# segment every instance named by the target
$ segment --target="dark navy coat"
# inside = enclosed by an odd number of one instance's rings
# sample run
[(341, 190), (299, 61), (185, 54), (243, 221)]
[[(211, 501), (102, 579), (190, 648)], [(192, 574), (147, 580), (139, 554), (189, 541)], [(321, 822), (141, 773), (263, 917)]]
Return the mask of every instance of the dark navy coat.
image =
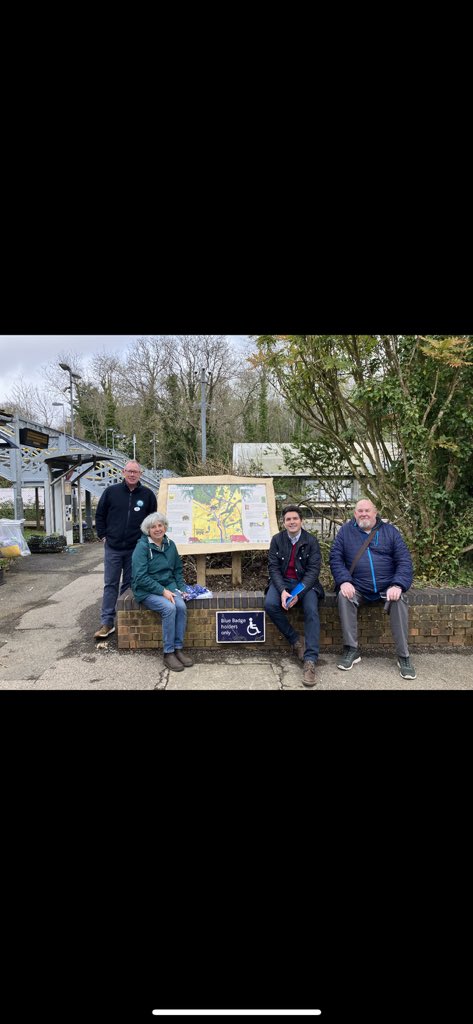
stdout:
[[(321, 600), (324, 596), (324, 590), (318, 578), (321, 565), (321, 553), (318, 541), (315, 537), (302, 528), (300, 537), (295, 546), (295, 569), (298, 582), (303, 582), (307, 590), (314, 589)], [(285, 529), (272, 537), (270, 544), (268, 559), (268, 564), (270, 580), (281, 595), (286, 586), (284, 579), (292, 550), (292, 543)]]
[(140, 530), (141, 524), (146, 517), (157, 510), (157, 503), (155, 493), (140, 483), (131, 491), (125, 481), (108, 486), (102, 494), (97, 506), (95, 519), (97, 536), (101, 539), (106, 536), (108, 545), (115, 550), (124, 551), (132, 551), (142, 535)]
[(380, 592), (385, 592), (388, 587), (396, 585), (406, 591), (410, 588), (413, 578), (413, 567), (410, 553), (399, 531), (393, 524), (384, 522), (377, 516), (377, 529), (368, 547), (357, 563), (351, 576), (349, 570), (356, 553), (366, 540), (367, 535), (365, 531), (359, 528), (354, 518), (341, 527), (332, 545), (329, 562), (331, 570), (337, 589), (345, 582), (350, 582), (364, 595), (372, 599)]

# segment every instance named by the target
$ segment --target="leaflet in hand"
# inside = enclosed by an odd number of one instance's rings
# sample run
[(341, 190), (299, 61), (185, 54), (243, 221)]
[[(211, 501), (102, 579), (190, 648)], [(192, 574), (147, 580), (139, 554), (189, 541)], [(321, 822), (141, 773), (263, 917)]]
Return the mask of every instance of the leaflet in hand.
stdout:
[(305, 589), (305, 585), (303, 583), (299, 582), (293, 589), (290, 593), (290, 596), (286, 599), (285, 606), (286, 609), (290, 608), (293, 602), (294, 597), (295, 597)]

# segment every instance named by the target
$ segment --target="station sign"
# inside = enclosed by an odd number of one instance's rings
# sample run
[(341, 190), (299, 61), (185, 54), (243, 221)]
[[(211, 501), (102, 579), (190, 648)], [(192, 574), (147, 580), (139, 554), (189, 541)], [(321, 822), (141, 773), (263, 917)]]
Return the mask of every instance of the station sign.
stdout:
[(19, 433), (19, 439), (21, 444), (40, 449), (44, 449), (48, 448), (49, 440), (49, 435), (30, 428), (20, 428)]

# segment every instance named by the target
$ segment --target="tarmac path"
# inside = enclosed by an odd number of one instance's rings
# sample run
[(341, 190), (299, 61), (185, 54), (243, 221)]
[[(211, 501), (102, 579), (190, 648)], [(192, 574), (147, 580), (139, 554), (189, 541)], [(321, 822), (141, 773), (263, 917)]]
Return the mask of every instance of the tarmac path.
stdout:
[(302, 684), (302, 667), (295, 657), (288, 653), (221, 646), (219, 650), (195, 651), (195, 666), (177, 674), (165, 669), (160, 651), (118, 651), (116, 633), (98, 644), (92, 636), (99, 625), (103, 582), (103, 555), (99, 544), (85, 544), (61, 553), (31, 555), (17, 560), (0, 587), (0, 690), (297, 690), (314, 693), (327, 690), (473, 690), (473, 651), (423, 651), (412, 656), (417, 672), (416, 680), (402, 681), (393, 653), (382, 656), (367, 655), (349, 672), (341, 672), (336, 665), (338, 651), (322, 652), (317, 669), (317, 687), (308, 691)]

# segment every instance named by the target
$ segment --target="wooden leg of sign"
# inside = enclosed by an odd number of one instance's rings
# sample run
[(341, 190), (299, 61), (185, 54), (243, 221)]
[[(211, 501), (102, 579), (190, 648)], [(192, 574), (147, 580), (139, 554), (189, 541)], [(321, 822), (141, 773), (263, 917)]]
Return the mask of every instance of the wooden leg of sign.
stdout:
[(241, 566), (242, 558), (241, 552), (237, 553), (232, 552), (232, 583), (235, 587), (241, 585), (242, 581), (242, 570)]
[(197, 584), (206, 587), (206, 555), (201, 555), (196, 555), (197, 580)]

